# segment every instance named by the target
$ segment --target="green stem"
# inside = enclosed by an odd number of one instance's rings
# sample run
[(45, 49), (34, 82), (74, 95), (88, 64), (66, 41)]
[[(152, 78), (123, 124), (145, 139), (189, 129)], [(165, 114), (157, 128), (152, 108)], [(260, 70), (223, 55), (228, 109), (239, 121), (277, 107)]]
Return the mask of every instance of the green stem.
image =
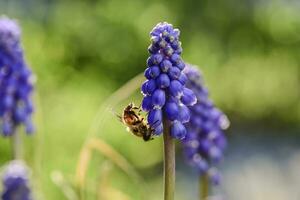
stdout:
[(12, 153), (13, 159), (22, 159), (22, 141), (21, 136), (18, 132), (17, 130), (16, 132), (12, 134), (11, 138), (12, 144), (11, 143), (12, 147)]
[(171, 137), (170, 132), (170, 125), (165, 119), (163, 123), (164, 129), (163, 133), (164, 143), (164, 200), (174, 200), (175, 184), (175, 143), (173, 138)]
[(209, 195), (209, 180), (207, 175), (205, 174), (204, 174), (200, 176), (199, 179), (199, 192), (200, 194), (199, 193), (200, 200), (206, 200)]

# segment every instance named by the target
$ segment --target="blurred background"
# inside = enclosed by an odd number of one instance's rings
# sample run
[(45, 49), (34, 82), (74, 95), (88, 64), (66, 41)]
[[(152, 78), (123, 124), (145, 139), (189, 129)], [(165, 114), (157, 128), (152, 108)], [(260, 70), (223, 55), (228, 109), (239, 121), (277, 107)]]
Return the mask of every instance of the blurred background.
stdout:
[[(296, 0), (274, 0), (270, 1), (256, 0), (213, 0), (184, 0), (149, 1), (145, 0), (87, 0), (83, 1), (59, 0), (0, 0), (0, 13), (18, 20), (23, 30), (22, 41), (27, 61), (37, 77), (35, 100), (36, 106), (35, 120), (37, 128), (36, 134), (30, 137), (24, 137), (26, 150), (26, 160), (33, 170), (33, 183), (35, 194), (39, 200), (67, 199), (76, 200), (81, 193), (87, 199), (130, 199), (134, 200), (145, 199), (158, 200), (162, 199), (162, 158), (161, 137), (147, 143), (127, 133), (121, 123), (116, 119), (114, 112), (120, 113), (123, 107), (132, 101), (139, 103), (142, 96), (139, 92), (138, 84), (134, 84), (127, 91), (128, 98), (118, 101), (114, 100), (114, 105), (107, 104), (107, 100), (115, 91), (132, 78), (144, 71), (148, 54), (149, 32), (158, 22), (167, 21), (180, 29), (184, 61), (200, 66), (213, 100), (228, 116), (231, 122), (231, 127), (227, 132), (229, 143), (224, 162), (220, 165), (223, 176), (223, 185), (214, 189), (214, 194), (228, 200), (263, 200), (267, 199), (280, 200), (284, 199), (295, 200), (300, 199), (300, 67), (300, 2)], [(176, 199), (197, 199), (197, 173), (184, 164), (184, 160), (178, 145), (177, 162), (177, 184)], [(76, 172), (78, 160), (84, 150), (84, 163), (89, 162), (83, 191), (79, 191)], [(11, 158), (10, 140), (0, 138), (0, 165), (4, 164)], [(117, 157), (112, 152), (106, 153), (107, 147), (97, 140), (103, 141), (121, 154)], [(95, 138), (95, 147), (85, 148), (88, 138)], [(125, 157), (131, 167), (121, 167)]]

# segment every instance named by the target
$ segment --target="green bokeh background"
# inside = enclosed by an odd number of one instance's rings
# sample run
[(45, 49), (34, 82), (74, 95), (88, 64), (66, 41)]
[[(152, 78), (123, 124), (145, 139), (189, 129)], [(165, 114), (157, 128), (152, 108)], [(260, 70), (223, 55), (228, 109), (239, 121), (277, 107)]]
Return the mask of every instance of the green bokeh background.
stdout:
[[(149, 43), (149, 32), (156, 23), (163, 21), (167, 21), (180, 29), (184, 61), (200, 66), (214, 102), (230, 117), (232, 127), (264, 127), (281, 130), (288, 128), (297, 129), (300, 121), (300, 17), (298, 1), (277, 0), (273, 1), (203, 0), (172, 0), (161, 1), (131, 0), (127, 1), (117, 0), (62, 1), (54, 0), (32, 1), (0, 0), (0, 13), (18, 20), (23, 30), (22, 41), (27, 62), (37, 76), (36, 91), (34, 98), (36, 106), (35, 120), (37, 128), (36, 135), (29, 137), (24, 137), (26, 149), (26, 160), (33, 169), (33, 183), (38, 199), (67, 199), (68, 188), (73, 191), (74, 175), (80, 150), (87, 136), (90, 127), (100, 106), (111, 94), (129, 80), (144, 70), (146, 66), (147, 50)], [(121, 112), (123, 106), (132, 101), (139, 103), (142, 95), (137, 91), (125, 101), (121, 102), (115, 107), (102, 113), (107, 119), (101, 128), (94, 135), (110, 144), (127, 159), (147, 181), (151, 190), (148, 199), (161, 199), (161, 184), (162, 154), (160, 138), (147, 144), (129, 135), (115, 117), (113, 112)], [(104, 157), (96, 153), (92, 158), (88, 174), (88, 189), (85, 199), (95, 199), (103, 164), (111, 170), (109, 185), (135, 199), (141, 199), (140, 195), (145, 187), (135, 182), (118, 168), (106, 163)], [(1, 138), (0, 143), (0, 165), (10, 160), (10, 143), (8, 139)], [(64, 176), (66, 182), (59, 186), (53, 179), (60, 173)], [(177, 199), (184, 199), (184, 193), (179, 193)]]

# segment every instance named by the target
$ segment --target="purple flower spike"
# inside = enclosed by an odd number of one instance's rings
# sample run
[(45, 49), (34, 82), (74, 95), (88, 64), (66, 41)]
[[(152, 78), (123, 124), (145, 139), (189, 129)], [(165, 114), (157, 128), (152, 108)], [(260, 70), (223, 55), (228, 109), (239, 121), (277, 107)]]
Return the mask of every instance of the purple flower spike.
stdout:
[[(185, 86), (187, 79), (183, 71), (185, 64), (181, 57), (182, 48), (179, 39), (180, 33), (178, 29), (174, 29), (172, 25), (165, 22), (156, 25), (150, 33), (150, 38), (151, 44), (148, 48), (150, 55), (147, 61), (147, 67), (144, 74), (148, 80), (142, 85), (142, 93), (145, 95), (142, 103), (142, 107), (144, 111), (148, 112), (148, 122), (155, 130), (155, 134), (160, 134), (163, 130), (163, 124), (156, 125), (150, 124), (155, 121), (154, 113), (157, 113), (160, 109), (162, 112), (162, 117), (165, 117), (170, 123), (171, 137), (182, 140), (185, 136), (187, 131), (185, 125), (189, 121), (190, 117), (189, 108), (185, 105), (191, 105), (196, 103), (196, 97), (194, 93)], [(222, 123), (221, 119), (218, 123)]]
[(2, 194), (2, 199), (5, 200), (32, 200), (32, 198), (29, 186), (29, 171), (25, 165), (22, 161), (14, 160), (9, 163), (4, 170), (2, 178), (3, 186), (4, 186)]
[(226, 139), (223, 130), (229, 127), (229, 123), (228, 118), (218, 109), (217, 109), (209, 98), (207, 88), (204, 86), (201, 74), (197, 69), (191, 66), (187, 66), (184, 70), (186, 77), (186, 85), (189, 91), (185, 89), (181, 98), (183, 102), (188, 105), (192, 98), (196, 95), (197, 103), (193, 105), (189, 105), (190, 117), (190, 121), (186, 124), (187, 128), (187, 136), (183, 142), (185, 155), (188, 161), (202, 174), (206, 174), (214, 185), (220, 184), (220, 174), (214, 166), (222, 160), (224, 150), (226, 146)]
[(4, 136), (11, 136), (19, 125), (23, 124), (27, 133), (33, 132), (34, 128), (31, 120), (31, 116), (34, 109), (31, 100), (31, 95), (33, 88), (34, 77), (24, 60), (23, 53), (20, 43), (20, 38), (21, 32), (18, 24), (14, 21), (6, 17), (0, 17), (0, 119), (1, 131)]

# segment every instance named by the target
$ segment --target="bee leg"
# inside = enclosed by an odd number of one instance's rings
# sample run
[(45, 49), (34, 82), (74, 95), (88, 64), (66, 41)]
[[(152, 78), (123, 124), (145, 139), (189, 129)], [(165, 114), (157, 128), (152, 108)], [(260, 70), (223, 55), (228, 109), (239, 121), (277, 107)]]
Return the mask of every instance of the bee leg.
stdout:
[(139, 116), (142, 111), (141, 106), (141, 103), (139, 106), (135, 106), (131, 108), (137, 110), (138, 110), (138, 114)]
[(141, 104), (138, 106), (134, 106), (131, 108), (136, 109), (140, 110), (141, 108)]
[(157, 126), (155, 125), (160, 125), (156, 123), (160, 122), (158, 121), (160, 120), (156, 120), (152, 125), (152, 126), (149, 124), (148, 124), (151, 129), (153, 129), (153, 127)]
[(139, 110), (140, 108), (140, 106), (136, 107), (138, 106), (133, 106), (132, 104), (132, 109)]
[(141, 103), (138, 108), (140, 110), (138, 112), (140, 116), (141, 111), (142, 113), (141, 105)]

